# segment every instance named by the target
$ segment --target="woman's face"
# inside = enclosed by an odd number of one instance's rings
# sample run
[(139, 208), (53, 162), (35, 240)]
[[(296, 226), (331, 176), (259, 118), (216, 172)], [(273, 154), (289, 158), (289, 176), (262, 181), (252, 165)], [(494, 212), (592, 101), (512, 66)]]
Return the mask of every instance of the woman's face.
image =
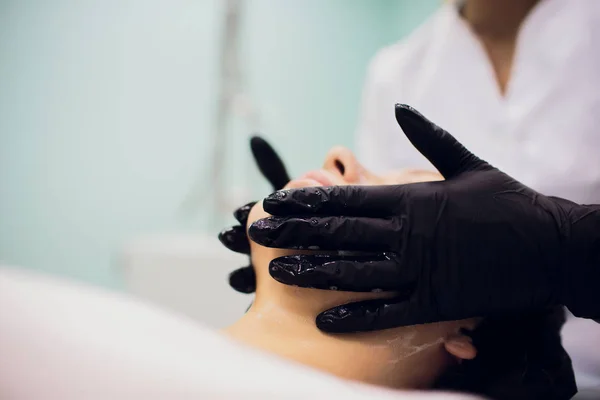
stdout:
[[(345, 147), (338, 146), (331, 149), (327, 154), (321, 169), (310, 171), (289, 182), (284, 189), (289, 189), (306, 187), (329, 186), (362, 185), (388, 185), (403, 184), (444, 180), (438, 172), (412, 169), (396, 170), (383, 175), (377, 175), (370, 172), (359, 163), (353, 153)], [(255, 221), (268, 216), (260, 202), (254, 206), (249, 215), (248, 226)], [(290, 250), (285, 252), (289, 254)]]
[(314, 186), (353, 185), (391, 185), (444, 180), (438, 172), (412, 169), (396, 170), (383, 175), (377, 175), (370, 172), (359, 163), (354, 155), (349, 149), (339, 146), (331, 149), (327, 154), (321, 169), (308, 172), (296, 179), (291, 181), (285, 188), (294, 188)]
[[(288, 315), (293, 313), (306, 317), (308, 322), (312, 326), (315, 317), (318, 313), (341, 304), (377, 298), (392, 297), (397, 294), (392, 292), (374, 293), (355, 293), (349, 292), (294, 288), (281, 284), (270, 277), (268, 271), (270, 261), (278, 257), (295, 254), (311, 254), (315, 251), (267, 248), (250, 241), (253, 265), (255, 269), (257, 286), (255, 305), (271, 302), (284, 309)], [(328, 152), (321, 169), (308, 172), (288, 183), (285, 188), (289, 189), (307, 187), (341, 185), (384, 185), (403, 184), (444, 180), (438, 172), (419, 170), (400, 170), (381, 175), (375, 175), (362, 166), (350, 150), (342, 147), (335, 147)], [(474, 327), (475, 320), (465, 320), (423, 325), (404, 330), (406, 334), (414, 335), (407, 343), (411, 345), (420, 345), (454, 333), (461, 327)], [(460, 340), (455, 338), (452, 342), (446, 342), (446, 348), (449, 352), (462, 358), (474, 357), (474, 349), (459, 336)], [(255, 221), (270, 216), (262, 209), (262, 202), (258, 202), (249, 213), (248, 226)], [(398, 330), (392, 330), (373, 338), (368, 335), (354, 335), (351, 340), (360, 340), (364, 342), (370, 340), (380, 340), (387, 335), (397, 338)], [(452, 350), (453, 343), (458, 343), (458, 347)]]
[[(321, 169), (310, 171), (291, 181), (285, 186), (286, 189), (323, 186), (364, 185), (388, 185), (414, 183), (428, 181), (438, 181), (443, 179), (439, 173), (430, 171), (408, 169), (395, 171), (382, 175), (375, 175), (362, 166), (350, 150), (343, 147), (334, 147), (327, 153)], [(311, 254), (315, 251), (304, 251), (287, 249), (267, 248), (250, 241), (251, 245), (252, 262), (255, 268), (257, 279), (257, 297), (260, 297), (261, 288), (263, 293), (268, 292), (267, 286), (271, 284), (281, 285), (268, 276), (268, 263), (275, 258), (287, 255), (300, 254)], [(314, 308), (322, 310), (340, 304), (345, 301), (357, 301), (374, 297), (373, 293), (359, 293), (320, 291), (314, 291), (306, 301), (313, 304)], [(262, 202), (258, 202), (251, 210), (248, 220), (248, 226), (255, 221), (270, 216), (262, 209)], [(380, 293), (377, 297), (393, 296), (393, 293)]]

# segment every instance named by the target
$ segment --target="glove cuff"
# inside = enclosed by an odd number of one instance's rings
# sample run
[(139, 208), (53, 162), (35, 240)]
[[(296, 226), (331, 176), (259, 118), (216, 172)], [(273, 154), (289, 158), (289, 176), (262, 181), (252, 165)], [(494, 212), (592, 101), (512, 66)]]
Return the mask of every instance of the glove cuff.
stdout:
[(566, 286), (566, 295), (565, 304), (575, 316), (596, 319), (600, 319), (600, 205), (580, 205), (572, 208), (569, 212), (570, 230), (568, 250), (564, 274)]

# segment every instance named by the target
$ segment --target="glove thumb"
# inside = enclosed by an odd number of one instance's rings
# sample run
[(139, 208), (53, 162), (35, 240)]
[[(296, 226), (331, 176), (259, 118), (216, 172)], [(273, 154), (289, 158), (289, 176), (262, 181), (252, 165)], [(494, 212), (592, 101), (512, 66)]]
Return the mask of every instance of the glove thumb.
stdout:
[(268, 142), (259, 136), (253, 136), (250, 141), (251, 152), (261, 173), (271, 184), (274, 190), (282, 189), (290, 180), (290, 179), (283, 162), (277, 153)]
[(427, 158), (446, 179), (450, 179), (464, 172), (471, 171), (493, 169), (490, 165), (477, 157), (468, 150), (449, 133), (430, 121), (410, 106), (402, 104), (396, 104), (395, 111), (396, 119), (406, 136), (420, 153)]

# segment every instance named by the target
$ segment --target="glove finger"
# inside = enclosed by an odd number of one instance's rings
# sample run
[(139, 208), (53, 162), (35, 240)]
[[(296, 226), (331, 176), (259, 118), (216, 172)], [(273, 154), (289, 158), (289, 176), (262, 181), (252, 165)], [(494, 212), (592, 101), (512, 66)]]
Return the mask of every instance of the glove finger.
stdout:
[(271, 276), (279, 282), (285, 284), (312, 288), (359, 292), (375, 292), (401, 290), (406, 289), (412, 285), (416, 279), (413, 274), (408, 271), (401, 271), (397, 255), (393, 253), (383, 253), (376, 255), (352, 256), (318, 255), (297, 255), (280, 257), (271, 261), (269, 270)]
[(345, 333), (370, 331), (387, 329), (402, 326), (407, 326), (449, 320), (431, 312), (432, 307), (423, 307), (410, 300), (400, 297), (392, 299), (381, 299), (350, 303), (327, 310), (318, 315), (316, 319), (317, 327), (323, 331), (331, 333)]
[(290, 179), (283, 162), (277, 153), (267, 141), (257, 135), (251, 138), (250, 143), (251, 151), (260, 172), (270, 183), (275, 191), (284, 187), (290, 180)]
[(229, 285), (235, 290), (242, 293), (251, 293), (255, 292), (256, 288), (256, 280), (254, 268), (250, 264), (250, 266), (240, 268), (230, 273), (229, 278)]
[[(279, 216), (298, 215), (336, 215), (382, 217), (396, 214), (406, 197), (406, 188), (425, 184), (423, 183), (406, 185), (355, 186), (311, 187), (278, 191), (265, 198), (263, 204), (264, 210), (270, 214)], [(436, 183), (426, 183), (431, 185)]]
[(246, 254), (250, 254), (250, 244), (246, 232), (246, 230), (243, 226), (238, 225), (224, 229), (219, 233), (218, 237), (221, 243), (230, 250), (239, 253)]
[(463, 172), (468, 171), (492, 169), (490, 165), (476, 156), (468, 150), (449, 133), (426, 118), (410, 106), (406, 105), (396, 104), (395, 112), (397, 121), (405, 134), (418, 151), (430, 161), (446, 179), (452, 178)]
[(365, 251), (391, 251), (393, 246), (401, 246), (404, 226), (402, 218), (388, 218), (384, 219), (355, 217), (269, 217), (256, 221), (250, 225), (248, 232), (252, 240), (266, 247), (297, 249), (332, 250)]
[(250, 212), (252, 208), (257, 202), (251, 202), (239, 208), (234, 211), (234, 217), (240, 224), (241, 225), (245, 227), (247, 224), (248, 217)]

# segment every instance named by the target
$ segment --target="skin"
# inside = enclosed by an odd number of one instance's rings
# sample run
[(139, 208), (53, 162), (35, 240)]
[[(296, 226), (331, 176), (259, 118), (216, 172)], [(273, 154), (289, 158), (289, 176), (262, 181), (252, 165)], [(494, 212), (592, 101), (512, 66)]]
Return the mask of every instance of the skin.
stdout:
[(510, 78), (519, 31), (525, 18), (539, 2), (539, 0), (467, 0), (462, 9), (462, 17), (469, 25), (474, 35), (478, 38), (486, 53), (493, 69), (498, 87), (503, 96), (506, 92)]
[[(356, 293), (298, 288), (280, 284), (269, 276), (268, 268), (270, 260), (280, 256), (299, 253), (301, 251), (265, 248), (251, 241), (252, 262), (256, 270), (257, 289), (255, 301), (250, 309), (240, 320), (225, 330), (228, 335), (247, 344), (348, 379), (395, 388), (427, 388), (451, 364), (475, 357), (476, 351), (468, 337), (460, 334), (460, 328), (474, 329), (477, 321), (473, 319), (390, 329), (385, 331), (333, 336), (322, 333), (315, 325), (314, 320), (317, 314), (333, 306), (353, 301), (393, 296), (395, 293)], [(321, 170), (311, 172), (290, 182), (285, 188), (331, 185), (379, 185), (441, 180), (441, 176), (435, 172), (416, 170), (397, 171), (383, 176), (374, 175), (362, 167), (348, 149), (336, 147), (327, 154)], [(268, 216), (264, 211), (261, 203), (256, 203), (249, 216), (249, 223)]]

